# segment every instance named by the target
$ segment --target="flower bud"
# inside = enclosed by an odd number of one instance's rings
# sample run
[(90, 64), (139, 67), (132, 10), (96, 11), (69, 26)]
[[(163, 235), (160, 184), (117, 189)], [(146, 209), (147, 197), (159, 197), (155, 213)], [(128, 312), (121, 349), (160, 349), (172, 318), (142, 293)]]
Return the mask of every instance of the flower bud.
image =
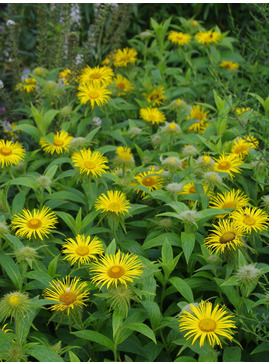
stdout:
[(197, 155), (199, 153), (196, 147), (192, 145), (187, 145), (183, 147), (182, 151), (181, 151), (183, 156), (185, 157), (189, 157)]
[(196, 222), (198, 212), (195, 210), (188, 210), (181, 212), (179, 215), (179, 217), (184, 223), (195, 224), (195, 220)]
[(248, 265), (244, 265), (239, 268), (236, 274), (237, 279), (239, 282), (244, 284), (247, 285), (250, 283), (254, 282), (258, 279), (261, 274), (261, 270), (257, 268), (256, 268), (254, 264), (250, 264)]
[(45, 176), (41, 176), (39, 177), (38, 177), (36, 181), (38, 186), (38, 187), (43, 188), (50, 187), (52, 183), (52, 181), (49, 177)]
[(178, 183), (174, 182), (172, 183), (171, 183), (166, 186), (166, 190), (171, 193), (173, 194), (177, 194), (181, 192), (182, 192), (183, 186), (183, 184), (182, 183)]

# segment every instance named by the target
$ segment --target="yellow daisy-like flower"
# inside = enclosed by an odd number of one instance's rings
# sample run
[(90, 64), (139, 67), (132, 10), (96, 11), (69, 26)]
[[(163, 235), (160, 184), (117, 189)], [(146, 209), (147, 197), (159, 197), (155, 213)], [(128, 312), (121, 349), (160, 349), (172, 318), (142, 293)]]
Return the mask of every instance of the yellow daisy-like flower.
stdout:
[[(186, 194), (194, 194), (198, 191), (196, 191), (195, 184), (192, 182), (189, 183), (183, 186), (182, 191), (179, 193), (183, 195)], [(204, 184), (203, 187), (204, 192), (206, 192), (207, 188), (206, 184), (205, 186)]]
[(189, 43), (191, 39), (191, 36), (188, 34), (180, 32), (173, 31), (172, 30), (168, 36), (168, 40), (169, 40), (173, 43), (178, 44), (176, 45), (182, 46)]
[(204, 131), (209, 124), (209, 123), (205, 122), (207, 121), (207, 115), (209, 112), (210, 111), (205, 111), (205, 108), (204, 107), (200, 108), (200, 105), (196, 105), (195, 107), (194, 105), (190, 111), (190, 117), (186, 118), (189, 119), (189, 118), (199, 120), (199, 121), (194, 123), (190, 126), (189, 126), (188, 130), (191, 131), (199, 132), (200, 133)]
[(234, 154), (229, 154), (227, 155), (226, 156), (224, 152), (219, 158), (214, 158), (214, 159), (216, 163), (214, 167), (215, 172), (216, 171), (228, 173), (233, 179), (233, 172), (236, 173), (240, 173), (241, 169), (237, 167), (243, 164), (243, 163), (242, 159), (238, 157), (238, 156)]
[(255, 149), (257, 149), (259, 145), (259, 143), (258, 139), (253, 136), (249, 135), (251, 136), (247, 136), (246, 140), (250, 148)]
[(16, 87), (23, 85), (24, 86), (20, 87), (20, 91), (26, 91), (27, 93), (31, 93), (33, 91), (37, 88), (37, 80), (33, 78), (27, 78), (22, 81), (24, 82), (19, 83)]
[(125, 67), (130, 63), (135, 63), (137, 59), (137, 52), (136, 50), (132, 48), (127, 47), (122, 50), (119, 49), (114, 55), (113, 57), (114, 61), (114, 66), (117, 67)]
[[(134, 179), (141, 185), (147, 187), (150, 191), (157, 190), (162, 188), (164, 183), (164, 178), (160, 177), (160, 175), (163, 171), (163, 169), (159, 170), (160, 171), (155, 171), (154, 166), (150, 171), (146, 172), (142, 172), (135, 176)], [(145, 196), (146, 192), (144, 190), (141, 196)], [(139, 192), (139, 188), (135, 190)]]
[[(212, 195), (209, 202), (209, 207), (218, 209), (233, 208), (232, 212), (248, 205), (249, 203), (249, 197), (244, 194), (241, 190), (237, 190), (237, 191), (233, 189), (233, 190), (227, 192), (221, 193), (217, 193), (217, 195)], [(223, 217), (231, 213), (231, 212), (226, 213), (228, 214), (223, 214), (216, 217)]]
[(90, 149), (83, 149), (78, 152), (75, 152), (71, 157), (72, 161), (74, 164), (74, 166), (79, 168), (80, 175), (86, 173), (87, 175), (91, 175), (96, 178), (101, 176), (101, 175), (106, 172), (104, 171), (109, 168), (106, 164), (107, 162), (108, 164), (108, 159), (99, 152), (97, 151), (93, 152), (92, 153)]
[(249, 150), (250, 144), (249, 142), (242, 138), (237, 138), (233, 143), (231, 152), (234, 154), (238, 155), (238, 156), (242, 157), (249, 154)]
[(53, 304), (49, 309), (56, 311), (66, 311), (69, 316), (70, 310), (77, 309), (81, 309), (83, 305), (86, 306), (84, 302), (89, 299), (89, 290), (86, 282), (80, 282), (80, 278), (76, 278), (72, 279), (68, 276), (62, 280), (58, 279), (54, 280), (50, 283), (50, 288), (46, 288), (44, 292), (44, 298), (50, 300), (58, 301), (60, 303)]
[(165, 116), (158, 108), (148, 107), (146, 108), (144, 108), (140, 109), (140, 117), (144, 120), (153, 124), (159, 124), (165, 122)]
[(107, 103), (109, 100), (111, 93), (106, 87), (107, 86), (102, 86), (97, 83), (93, 82), (94, 83), (90, 83), (79, 85), (78, 90), (79, 91), (77, 95), (81, 103), (81, 104), (85, 104), (89, 101), (93, 109), (95, 105), (100, 106)]
[(143, 273), (142, 268), (142, 264), (137, 255), (129, 254), (123, 254), (119, 251), (115, 254), (106, 255), (101, 258), (100, 262), (93, 263), (93, 268), (90, 268), (90, 270), (94, 275), (92, 282), (97, 284), (97, 285), (101, 284), (100, 289), (105, 285), (108, 289), (111, 285), (117, 287), (118, 284), (124, 284), (127, 288), (127, 282), (133, 282), (135, 278), (139, 277)]
[(192, 303), (190, 306), (190, 311), (192, 312), (185, 311), (180, 315), (179, 324), (180, 331), (188, 331), (184, 336), (188, 339), (192, 339), (192, 345), (198, 339), (200, 338), (200, 348), (207, 340), (212, 347), (216, 344), (222, 346), (220, 339), (222, 337), (232, 340), (232, 335), (233, 333), (231, 329), (236, 327), (231, 319), (233, 316), (228, 314), (226, 310), (218, 305), (212, 310), (212, 302), (206, 302), (202, 300), (199, 306), (195, 307)]
[(113, 81), (113, 76), (114, 74), (112, 68), (105, 66), (101, 67), (97, 66), (93, 68), (86, 66), (82, 71), (82, 72), (79, 77), (79, 81), (83, 84), (87, 83), (91, 83), (93, 82), (98, 85), (106, 86), (110, 85)]
[(269, 216), (262, 210), (256, 207), (246, 207), (245, 209), (241, 208), (235, 211), (231, 214), (231, 218), (233, 219), (235, 224), (243, 229), (246, 233), (250, 233), (253, 231), (257, 232), (260, 231), (266, 230), (268, 229), (269, 221)]
[(229, 250), (236, 250), (240, 246), (244, 245), (241, 239), (244, 235), (244, 229), (236, 224), (234, 221), (226, 220), (220, 220), (217, 225), (212, 224), (215, 230), (210, 230), (211, 234), (205, 238), (205, 242), (204, 245), (211, 249), (213, 252), (218, 253), (219, 251), (222, 253)]
[(1, 167), (12, 165), (16, 165), (23, 160), (23, 159), (26, 153), (21, 144), (17, 142), (13, 143), (13, 142), (1, 139), (0, 142), (0, 159)]
[(69, 85), (69, 80), (71, 76), (71, 71), (70, 69), (66, 69), (64, 70), (59, 72), (58, 77), (59, 80), (62, 81), (64, 85)]
[(96, 201), (95, 205), (95, 209), (98, 210), (103, 210), (100, 212), (105, 213), (110, 213), (118, 215), (124, 215), (129, 213), (128, 209), (132, 208), (131, 207), (129, 203), (129, 200), (127, 200), (125, 194), (119, 191), (107, 191), (106, 194), (104, 193), (100, 195)]
[(245, 107), (241, 108), (236, 108), (236, 112), (239, 116), (245, 112), (248, 111), (252, 110), (251, 109), (250, 107), (244, 108)]
[(67, 255), (63, 258), (69, 261), (72, 266), (77, 262), (79, 267), (82, 264), (88, 263), (92, 260), (97, 260), (95, 255), (104, 253), (103, 243), (95, 236), (92, 240), (90, 236), (85, 237), (85, 235), (77, 235), (74, 240), (73, 238), (66, 239), (67, 244), (63, 245), (63, 249), (62, 252)]
[(158, 105), (158, 106), (162, 104), (163, 104), (163, 100), (167, 97), (164, 96), (164, 87), (159, 87), (157, 88), (151, 92), (147, 98), (148, 103), (149, 102), (153, 102), (153, 106)]
[(34, 209), (32, 213), (28, 209), (23, 209), (22, 212), (13, 216), (13, 220), (11, 222), (13, 230), (19, 229), (15, 233), (15, 235), (29, 239), (38, 237), (43, 241), (43, 236), (48, 237), (48, 234), (54, 229), (57, 222), (57, 218), (55, 213), (51, 211), (49, 207), (44, 206), (41, 210)]
[(56, 152), (58, 154), (62, 153), (68, 150), (70, 145), (70, 143), (73, 138), (73, 137), (69, 135), (66, 131), (59, 131), (61, 132), (56, 132), (55, 136), (54, 134), (53, 144), (51, 144), (42, 138), (40, 140), (40, 144), (43, 150), (48, 153), (53, 154)]
[(194, 36), (199, 43), (208, 45), (212, 43), (216, 43), (220, 40), (221, 36), (220, 32), (212, 31), (211, 30), (206, 32), (200, 31)]
[(116, 78), (114, 79), (117, 90), (117, 91), (121, 92), (119, 94), (119, 96), (123, 95), (127, 92), (132, 90), (133, 88), (133, 87), (130, 81), (126, 78), (119, 74), (118, 74)]
[(220, 66), (226, 68), (228, 71), (235, 70), (239, 69), (239, 64), (236, 63), (231, 61), (222, 61), (220, 64)]

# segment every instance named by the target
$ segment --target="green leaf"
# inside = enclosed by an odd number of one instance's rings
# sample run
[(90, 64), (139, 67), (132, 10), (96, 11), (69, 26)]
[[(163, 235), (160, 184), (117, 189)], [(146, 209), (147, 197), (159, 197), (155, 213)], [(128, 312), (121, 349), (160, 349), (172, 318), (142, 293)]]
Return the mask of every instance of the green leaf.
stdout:
[(46, 176), (51, 179), (53, 179), (54, 176), (58, 168), (58, 165), (53, 165), (55, 166), (51, 166), (48, 168), (47, 169), (44, 174)]
[(76, 356), (78, 355), (74, 354), (70, 349), (68, 352), (70, 360), (70, 362), (80, 362), (80, 359)]
[(153, 331), (146, 325), (142, 323), (132, 323), (124, 325), (123, 324), (123, 328), (133, 330), (131, 331), (136, 331), (147, 337), (152, 340), (155, 344), (157, 344), (155, 336)]
[(71, 230), (72, 231), (75, 236), (76, 234), (76, 224), (74, 218), (69, 214), (65, 212), (59, 211), (55, 211), (56, 215), (58, 215), (66, 224)]
[(16, 126), (15, 126), (13, 130), (15, 131), (18, 130), (22, 131), (32, 136), (35, 141), (39, 142), (40, 139), (42, 135), (41, 134), (39, 130), (34, 126), (27, 124), (21, 124)]
[(241, 360), (241, 349), (237, 346), (233, 347), (227, 347), (224, 349), (223, 356), (223, 362), (240, 362)]
[(163, 244), (161, 252), (162, 260), (163, 263), (170, 263), (173, 258), (173, 250), (171, 246), (171, 245), (167, 239), (166, 238)]
[(260, 344), (250, 353), (251, 355), (256, 354), (262, 352), (268, 352), (269, 350), (269, 346), (267, 342), (264, 342)]
[(36, 184), (34, 180), (28, 177), (18, 177), (20, 178), (15, 178), (15, 179), (11, 181), (10, 185), (20, 185), (34, 189), (36, 189)]
[(181, 232), (181, 241), (184, 254), (187, 264), (188, 264), (189, 259), (194, 248), (195, 244), (195, 234), (191, 233), (189, 233)]
[(57, 269), (57, 266), (59, 255), (57, 256), (51, 260), (51, 261), (48, 266), (48, 274), (53, 278), (55, 277)]
[(4, 269), (16, 288), (18, 288), (20, 287), (21, 277), (21, 272), (18, 265), (17, 265), (9, 255), (5, 255), (5, 253), (4, 252), (0, 252), (0, 264), (1, 264), (3, 269)]
[(109, 338), (102, 334), (96, 331), (90, 330), (80, 330), (82, 331), (72, 332), (73, 336), (74, 335), (83, 339), (84, 339), (95, 342), (108, 348), (111, 350), (115, 349), (114, 348), (114, 345), (112, 341)]
[(19, 192), (14, 198), (12, 204), (12, 215), (14, 215), (21, 212), (25, 204), (25, 193), (23, 192)]
[(187, 356), (181, 356), (177, 358), (176, 357), (175, 362), (197, 362), (197, 360), (195, 358)]
[(27, 354), (32, 356), (40, 362), (63, 362), (64, 360), (53, 350), (47, 346), (37, 345), (31, 347), (27, 350)]
[(8, 240), (12, 243), (14, 250), (17, 250), (23, 247), (24, 247), (23, 243), (15, 236), (8, 234), (5, 235), (5, 236), (7, 240)]
[(108, 254), (115, 254), (116, 252), (116, 243), (115, 239), (113, 239), (106, 249), (105, 253)]
[(171, 277), (169, 280), (172, 284), (177, 290), (189, 303), (193, 303), (194, 301), (194, 299), (192, 291), (189, 285), (182, 279), (178, 277)]
[(152, 328), (155, 330), (159, 327), (162, 316), (160, 309), (157, 303), (152, 301), (141, 301), (142, 304), (146, 310), (148, 314)]

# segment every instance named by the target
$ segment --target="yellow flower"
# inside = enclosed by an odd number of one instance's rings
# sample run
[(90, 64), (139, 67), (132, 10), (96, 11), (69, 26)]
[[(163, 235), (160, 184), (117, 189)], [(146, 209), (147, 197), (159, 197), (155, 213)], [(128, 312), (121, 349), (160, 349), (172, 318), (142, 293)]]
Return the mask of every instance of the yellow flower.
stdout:
[(217, 43), (220, 39), (221, 35), (219, 32), (213, 31), (209, 30), (211, 31), (204, 32), (200, 31), (195, 35), (196, 40), (200, 43), (202, 44), (206, 44), (208, 45), (212, 43)]
[(214, 168), (215, 170), (216, 171), (228, 173), (233, 179), (233, 172), (236, 173), (240, 173), (241, 169), (237, 167), (243, 164), (242, 158), (241, 160), (237, 155), (233, 154), (229, 154), (227, 155), (226, 156), (224, 152), (218, 159), (214, 158), (214, 159), (216, 163)]
[(137, 52), (136, 50), (132, 48), (127, 47), (122, 50), (119, 49), (114, 55), (113, 60), (114, 58), (114, 66), (117, 67), (125, 67), (130, 63), (135, 63), (137, 59)]
[(33, 234), (35, 239), (38, 236), (43, 241), (43, 235), (47, 237), (50, 232), (54, 229), (57, 222), (57, 218), (55, 213), (50, 211), (52, 210), (48, 207), (44, 207), (40, 210), (33, 209), (33, 213), (29, 211), (31, 210), (23, 209), (21, 213), (13, 216), (13, 220), (11, 222), (13, 230), (18, 229), (15, 234), (16, 235), (21, 237), (25, 237), (30, 240)]
[(245, 112), (248, 111), (252, 110), (251, 109), (250, 107), (244, 108), (245, 107), (241, 108), (236, 108), (236, 112), (239, 116)]
[(105, 86), (101, 86), (94, 82), (93, 83), (89, 83), (81, 85), (79, 85), (78, 90), (79, 91), (77, 95), (81, 103), (81, 104), (85, 104), (89, 101), (93, 109), (95, 105), (100, 106), (107, 103), (109, 100), (111, 93)]
[(1, 167), (12, 165), (16, 165), (21, 161), (22, 161), (25, 155), (25, 151), (22, 146), (22, 145), (17, 142), (13, 143), (13, 142), (1, 139), (0, 142), (0, 159)]
[(106, 86), (110, 85), (113, 81), (113, 74), (114, 76), (113, 70), (109, 67), (105, 66), (101, 67), (97, 66), (93, 68), (86, 66), (82, 71), (82, 72), (79, 77), (79, 79), (80, 83), (84, 84), (86, 83), (90, 83), (94, 82), (96, 85), (101, 86)]
[(64, 85), (69, 85), (69, 80), (71, 76), (71, 71), (70, 69), (66, 69), (64, 70), (59, 72), (58, 77), (59, 80), (62, 81)]
[(24, 81), (20, 83), (16, 86), (17, 88), (22, 85), (24, 85), (19, 89), (22, 91), (26, 91), (27, 93), (31, 93), (33, 91), (37, 88), (37, 80), (33, 78), (27, 78), (23, 80)]
[[(192, 182), (191, 182), (187, 184), (182, 187), (182, 192), (181, 190), (180, 194), (195, 194), (197, 192), (195, 186), (196, 185)], [(206, 192), (207, 188), (206, 184), (205, 186), (204, 184), (203, 187), (204, 192)]]
[(146, 108), (144, 108), (140, 109), (140, 117), (144, 120), (153, 124), (155, 124), (156, 122), (157, 125), (161, 123), (165, 122), (165, 116), (158, 108), (148, 107)]
[(200, 348), (207, 340), (213, 348), (216, 344), (222, 347), (220, 337), (224, 337), (229, 339), (231, 342), (232, 338), (232, 334), (233, 334), (231, 329), (236, 327), (231, 319), (234, 316), (230, 315), (226, 315), (229, 313), (224, 309), (219, 307), (219, 304), (212, 310), (212, 302), (206, 302), (202, 300), (198, 307), (196, 307), (191, 303), (190, 308), (191, 312), (185, 311), (180, 315), (179, 324), (180, 331), (187, 331), (187, 333), (183, 336), (189, 339), (193, 338), (192, 343), (193, 345), (196, 340), (200, 338)]
[(123, 95), (127, 92), (132, 90), (133, 88), (130, 81), (126, 78), (119, 74), (118, 74), (116, 78), (114, 79), (116, 86), (118, 92), (119, 90), (119, 96)]
[(104, 193), (100, 195), (96, 201), (95, 205), (95, 209), (98, 210), (102, 210), (102, 213), (110, 213), (118, 215), (124, 215), (129, 213), (128, 209), (132, 208), (131, 207), (128, 200), (126, 198), (125, 194), (119, 191), (107, 191), (106, 194)]
[[(134, 178), (138, 183), (139, 184), (146, 187), (151, 191), (159, 189), (161, 189), (164, 183), (164, 178), (160, 177), (160, 175), (163, 171), (162, 169), (158, 171), (155, 171), (154, 166), (150, 171), (146, 172), (142, 172), (135, 176)], [(145, 196), (146, 192), (144, 190), (141, 196)], [(139, 191), (139, 186), (137, 190), (135, 191)]]
[(176, 45), (182, 46), (189, 43), (191, 39), (191, 36), (188, 34), (180, 32), (173, 31), (172, 30), (168, 36), (168, 40), (169, 40), (173, 43), (178, 44)]
[(106, 255), (101, 258), (100, 262), (93, 263), (93, 268), (90, 268), (90, 270), (94, 275), (92, 282), (97, 284), (97, 285), (101, 284), (100, 289), (105, 285), (108, 289), (113, 284), (116, 288), (118, 284), (123, 284), (127, 287), (127, 282), (133, 282), (134, 279), (142, 274), (142, 264), (137, 255), (129, 254), (123, 254), (119, 251), (115, 254)]
[(69, 316), (70, 310), (77, 309), (81, 309), (83, 305), (86, 306), (84, 302), (89, 299), (89, 290), (86, 282), (80, 282), (80, 278), (76, 278), (72, 279), (68, 276), (61, 281), (60, 279), (53, 280), (50, 284), (50, 288), (46, 288), (44, 292), (44, 298), (50, 300), (58, 301), (59, 303), (52, 305), (49, 309), (56, 311), (66, 311)]
[(114, 165), (119, 167), (126, 168), (133, 168), (135, 163), (134, 160), (133, 154), (131, 153), (131, 149), (125, 146), (123, 147), (121, 146), (116, 149), (116, 154), (117, 154), (113, 161)]
[(229, 250), (236, 250), (238, 247), (243, 245), (243, 242), (241, 240), (244, 234), (244, 229), (229, 220), (220, 220), (217, 225), (212, 224), (215, 230), (210, 230), (211, 234), (205, 238), (205, 242), (204, 245), (211, 249), (213, 252), (218, 253), (219, 251), (222, 253)]
[(246, 140), (248, 143), (249, 147), (253, 149), (257, 149), (259, 145), (259, 143), (258, 139), (253, 136), (249, 135), (251, 136), (247, 136)]
[(269, 216), (262, 210), (256, 207), (246, 207), (245, 209), (241, 208), (235, 211), (231, 214), (231, 218), (233, 219), (235, 224), (243, 229), (246, 233), (250, 233), (253, 231), (257, 232), (258, 231), (266, 230), (268, 229), (269, 221)]
[(89, 263), (92, 259), (97, 260), (95, 254), (103, 254), (104, 252), (103, 244), (101, 242), (97, 237), (92, 238), (89, 236), (85, 237), (84, 235), (76, 235), (75, 240), (71, 238), (66, 239), (67, 244), (63, 245), (63, 249), (62, 252), (67, 255), (63, 258), (69, 261), (72, 266), (77, 262), (79, 267), (82, 264)]
[(107, 158), (97, 151), (93, 152), (92, 153), (90, 149), (83, 149), (78, 152), (75, 152), (71, 157), (72, 161), (74, 164), (74, 166), (79, 168), (80, 175), (81, 174), (86, 173), (87, 175), (91, 175), (96, 178), (101, 176), (101, 175), (106, 172), (104, 171), (109, 168), (106, 164), (108, 162)]
[(48, 153), (53, 154), (56, 152), (58, 154), (62, 153), (68, 150), (70, 145), (70, 143), (73, 138), (73, 137), (69, 135), (66, 131), (59, 131), (61, 132), (56, 132), (56, 135), (54, 135), (53, 144), (51, 144), (42, 138), (40, 140), (40, 144), (44, 151)]
[(207, 120), (207, 113), (208, 115), (209, 111), (204, 111), (205, 109), (204, 107), (200, 108), (200, 105), (196, 105), (195, 107), (194, 105), (190, 111), (190, 117), (186, 118), (189, 119), (189, 118), (199, 120), (199, 121), (194, 123), (190, 126), (189, 126), (188, 130), (197, 132), (202, 133), (206, 128), (206, 127), (210, 124), (206, 122)]
[(231, 152), (234, 154), (238, 155), (238, 156), (242, 157), (249, 154), (249, 150), (250, 144), (249, 142), (242, 138), (237, 138), (233, 143)]
[(167, 97), (164, 96), (164, 89), (163, 87), (159, 87), (157, 88), (151, 92), (147, 98), (148, 103), (149, 102), (153, 102), (152, 104), (153, 106), (158, 105), (158, 106), (162, 104), (163, 104), (163, 100)]
[(220, 64), (220, 66), (226, 68), (228, 71), (235, 70), (239, 69), (239, 64), (236, 63), (231, 61), (222, 61)]
[[(233, 208), (232, 212), (248, 205), (249, 203), (249, 197), (244, 194), (241, 190), (237, 190), (237, 191), (233, 189), (233, 190), (227, 192), (214, 194), (211, 197), (209, 203), (209, 207), (218, 209)], [(226, 215), (230, 214), (231, 212), (226, 213), (228, 214), (223, 214), (216, 217), (223, 217)]]

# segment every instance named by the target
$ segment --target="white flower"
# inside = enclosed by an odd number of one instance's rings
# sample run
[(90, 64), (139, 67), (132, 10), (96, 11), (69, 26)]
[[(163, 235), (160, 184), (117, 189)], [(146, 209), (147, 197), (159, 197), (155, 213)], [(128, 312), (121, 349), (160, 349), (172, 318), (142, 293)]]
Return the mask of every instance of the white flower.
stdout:
[(0, 89), (4, 88), (4, 82), (3, 84), (2, 80), (0, 80)]
[(162, 165), (172, 168), (179, 169), (183, 169), (182, 162), (178, 157), (174, 157), (172, 156), (173, 157), (169, 157), (165, 158), (162, 162)]
[(182, 151), (182, 155), (185, 157), (190, 156), (194, 156), (198, 154), (199, 153), (196, 147), (191, 145), (187, 145), (183, 147)]
[(8, 19), (6, 23), (7, 26), (10, 27), (8, 26), (13, 26), (17, 24), (13, 21), (14, 20)]
[(156, 134), (152, 136), (151, 139), (153, 145), (158, 146), (160, 145), (162, 141), (162, 137), (160, 135)]
[(78, 65), (82, 63), (83, 61), (83, 55), (82, 54), (78, 54), (75, 59), (76, 66), (77, 65)]
[(71, 20), (71, 25), (74, 24), (78, 24), (78, 25), (80, 24), (80, 20), (81, 20), (79, 4), (71, 4), (71, 10), (70, 14)]
[(261, 270), (257, 268), (256, 268), (254, 264), (248, 264), (250, 265), (245, 265), (240, 267), (237, 272), (236, 275), (238, 281), (245, 284), (248, 284), (252, 282), (255, 282), (261, 274)]
[(188, 210), (181, 212), (179, 215), (180, 218), (183, 222), (188, 223), (194, 224), (197, 217), (197, 213), (198, 214), (196, 210)]
[(102, 121), (100, 117), (94, 117), (92, 121), (94, 125), (98, 127), (102, 125)]
[(178, 194), (178, 193), (182, 192), (183, 185), (182, 183), (178, 183), (175, 182), (171, 183), (166, 186), (166, 190), (169, 192), (174, 194)]
[(142, 131), (142, 129), (137, 127), (133, 127), (129, 129), (128, 134), (129, 134), (133, 136), (139, 135)]

